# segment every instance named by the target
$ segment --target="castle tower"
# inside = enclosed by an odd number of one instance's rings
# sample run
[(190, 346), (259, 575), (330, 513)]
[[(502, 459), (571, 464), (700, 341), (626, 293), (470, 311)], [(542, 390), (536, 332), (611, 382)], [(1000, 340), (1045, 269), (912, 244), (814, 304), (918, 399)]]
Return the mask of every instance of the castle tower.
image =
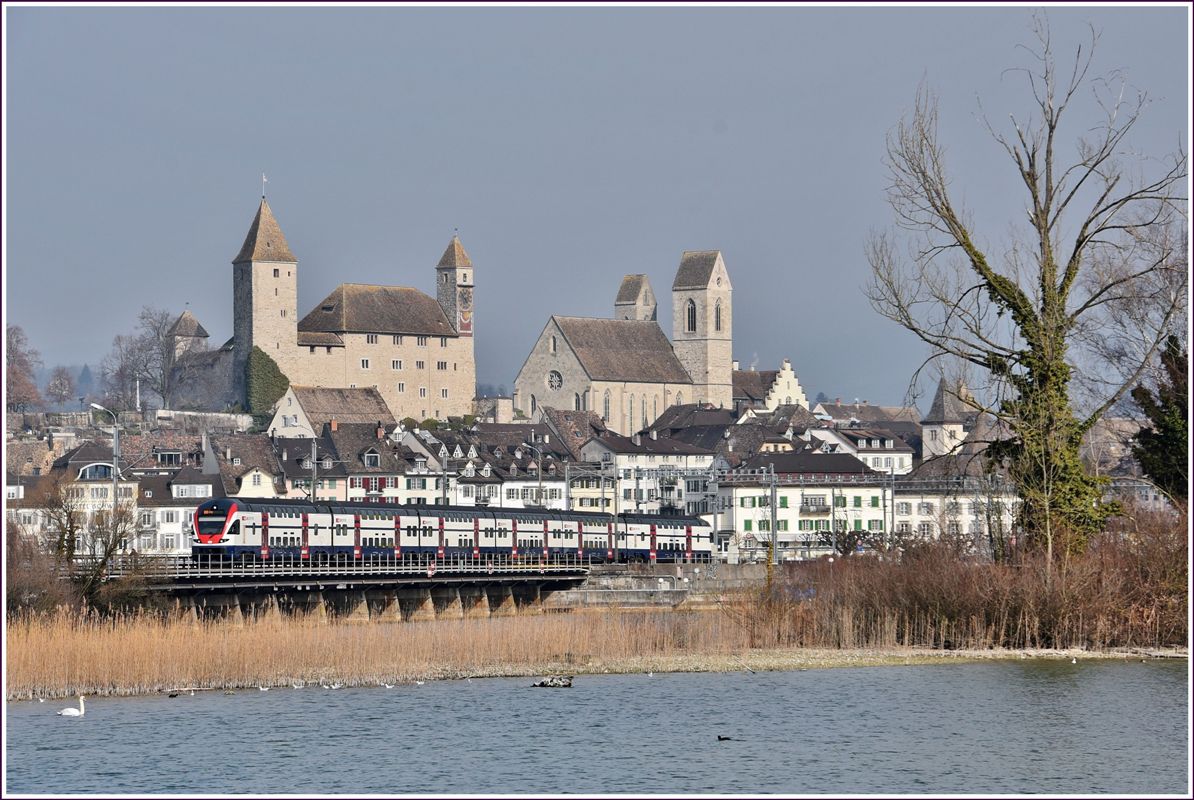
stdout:
[(720, 251), (684, 251), (673, 285), (673, 350), (693, 380), (694, 402), (709, 402), (719, 407), (730, 408), (733, 402), (732, 363), (732, 286)]
[(204, 340), (209, 339), (209, 335), (189, 309), (184, 311), (167, 332), (167, 336), (171, 338), (173, 343), (171, 361), (176, 362), (187, 352), (206, 349)]
[(929, 414), (922, 421), (922, 457), (926, 459), (956, 452), (965, 438), (967, 426), (976, 414), (975, 410), (965, 403), (970, 394), (964, 385), (959, 385), (956, 389), (948, 386), (943, 377), (939, 382)]
[(473, 274), (473, 266), (458, 237), (455, 234), (436, 267), (437, 299), (449, 322), (461, 337), (472, 337), (474, 320), (473, 293), (474, 289)]
[(614, 313), (614, 319), (647, 321), (656, 320), (657, 316), (657, 303), (647, 277), (644, 273), (624, 276), (615, 300)]
[(239, 252), (232, 262), (234, 267), (234, 338), (233, 375), (238, 396), (244, 399), (244, 368), (252, 347), (257, 346), (273, 358), (285, 374), (297, 357), (297, 261), (291, 251), (267, 201), (263, 198)]

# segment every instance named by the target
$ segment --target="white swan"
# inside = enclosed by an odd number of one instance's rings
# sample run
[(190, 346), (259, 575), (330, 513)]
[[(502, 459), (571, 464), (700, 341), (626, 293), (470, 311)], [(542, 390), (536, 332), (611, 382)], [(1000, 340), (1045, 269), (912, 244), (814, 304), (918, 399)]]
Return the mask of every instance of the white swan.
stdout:
[(79, 708), (68, 707), (57, 712), (57, 715), (62, 716), (82, 716), (85, 714), (84, 701), (84, 696), (79, 696)]
[(259, 687), (259, 691), (265, 692), (270, 690), (270, 687), (260, 686)]
[(385, 688), (390, 689), (395, 688), (393, 684), (384, 683), (383, 681), (382, 685)]
[(425, 681), (420, 680), (416, 680), (416, 685), (420, 686), (424, 685)]

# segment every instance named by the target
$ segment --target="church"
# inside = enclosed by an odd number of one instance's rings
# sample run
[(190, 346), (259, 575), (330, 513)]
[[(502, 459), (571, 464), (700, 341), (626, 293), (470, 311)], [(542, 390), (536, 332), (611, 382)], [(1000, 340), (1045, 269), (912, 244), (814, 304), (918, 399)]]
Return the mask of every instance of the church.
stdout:
[(454, 236), (436, 267), (436, 297), (414, 288), (346, 283), (339, 286), (300, 319), (297, 304), (298, 262), (264, 196), (238, 253), (233, 260), (234, 337), (216, 351), (205, 351), (199, 342), (208, 335), (188, 311), (172, 328), (182, 396), (194, 398), (204, 406), (245, 405), (245, 365), (254, 346), (269, 354), (293, 386), (353, 388), (376, 388), (396, 418), (441, 419), (471, 413), (475, 391), (473, 265), (459, 238)]
[(595, 411), (612, 431), (628, 436), (650, 425), (668, 406), (707, 402), (719, 408), (733, 407), (732, 316), (732, 287), (721, 251), (684, 251), (673, 284), (672, 341), (668, 339), (658, 323), (656, 299), (646, 275), (625, 275), (616, 297), (613, 319), (551, 316), (515, 379), (514, 408), (533, 420), (540, 418), (543, 407)]

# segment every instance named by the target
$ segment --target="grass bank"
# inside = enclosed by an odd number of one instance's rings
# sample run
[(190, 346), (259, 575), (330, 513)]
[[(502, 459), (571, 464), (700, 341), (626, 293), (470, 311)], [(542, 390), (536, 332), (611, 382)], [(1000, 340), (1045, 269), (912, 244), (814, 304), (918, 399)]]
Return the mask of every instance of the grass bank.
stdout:
[(81, 619), (66, 613), (9, 622), (7, 629), (8, 698), (147, 694), (179, 688), (229, 689), (338, 682), (348, 686), (473, 677), (660, 672), (753, 671), (934, 663), (992, 658), (1063, 657), (1142, 657), (1137, 653), (1091, 653), (1079, 651), (946, 651), (907, 647), (840, 649), (836, 648), (750, 647), (750, 633), (727, 614), (717, 611), (549, 615), (417, 623), (328, 624), (305, 618), (264, 619), (236, 624), (225, 621), (193, 622), (144, 616)]

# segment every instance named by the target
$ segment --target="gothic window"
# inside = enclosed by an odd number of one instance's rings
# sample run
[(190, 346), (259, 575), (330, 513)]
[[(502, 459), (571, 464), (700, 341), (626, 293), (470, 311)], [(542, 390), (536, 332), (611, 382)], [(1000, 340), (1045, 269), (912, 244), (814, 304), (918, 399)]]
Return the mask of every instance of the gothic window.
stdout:
[(553, 354), (557, 352), (557, 337), (553, 335), (551, 338), (551, 351)]
[(576, 411), (582, 410), (582, 406), (581, 397), (579, 393), (574, 394), (574, 406)]
[(647, 415), (647, 409), (646, 398), (644, 395), (641, 400), (641, 427), (646, 428), (648, 424)]
[(537, 402), (536, 397), (532, 394), (530, 398), (530, 409), (532, 416), (536, 412), (537, 408)]
[(603, 404), (603, 420), (608, 421), (610, 417), (610, 404), (611, 400), (609, 391), (606, 390), (604, 395)]
[(722, 331), (722, 310), (720, 300), (718, 300), (715, 306), (715, 331)]
[(658, 419), (659, 415), (658, 407), (659, 403), (659, 398), (657, 394), (653, 399), (653, 419)]
[(694, 300), (689, 299), (686, 305), (686, 325), (685, 330), (688, 332), (696, 332), (696, 305)]
[(683, 405), (683, 397), (682, 392), (677, 392), (676, 399), (676, 405)]
[[(629, 402), (627, 416), (627, 421), (628, 427), (633, 427), (634, 423), (633, 423), (635, 408), (635, 397), (632, 393), (629, 398)], [(627, 434), (631, 433), (629, 430)]]
[(547, 382), (548, 387), (553, 390), (559, 390), (562, 385), (562, 375), (557, 371), (553, 370), (548, 373)]

